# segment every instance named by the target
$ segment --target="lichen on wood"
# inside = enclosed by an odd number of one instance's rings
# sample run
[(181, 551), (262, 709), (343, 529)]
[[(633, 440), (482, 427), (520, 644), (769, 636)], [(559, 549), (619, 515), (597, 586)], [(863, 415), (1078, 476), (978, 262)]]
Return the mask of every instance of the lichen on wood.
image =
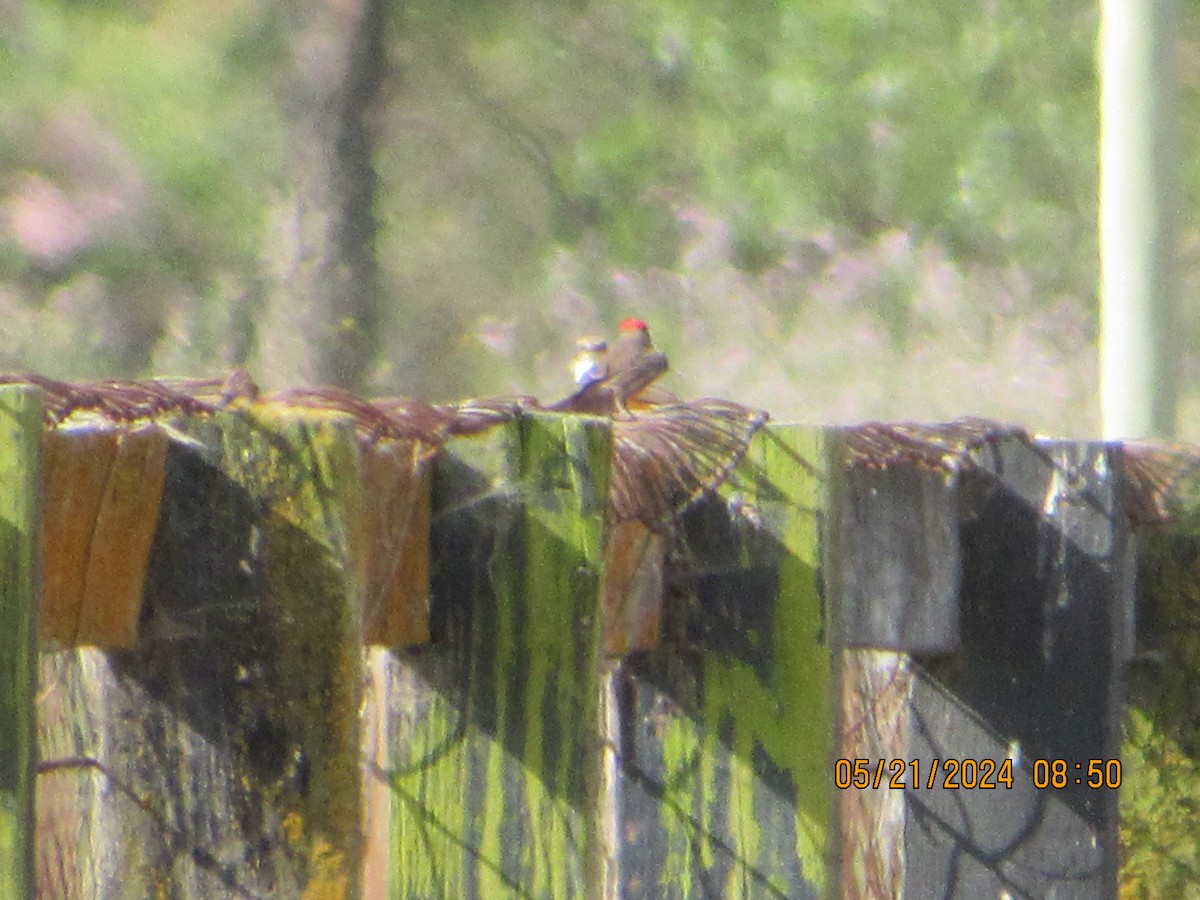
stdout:
[(593, 896), (601, 853), (595, 822), (600, 760), (598, 689), (601, 666), (599, 597), (609, 444), (608, 427), (596, 418), (535, 415), (447, 444), (435, 470), (433, 515), (432, 647), (421, 651), (373, 654), (367, 733), (373, 744), (368, 764), (386, 794), (368, 792), (367, 892), (379, 896)]
[(16, 900), (33, 895), (34, 704), (36, 692), (35, 648), (38, 592), (38, 559), (41, 510), (39, 500), (42, 409), (39, 390), (18, 386), (0, 386), (0, 624), (0, 753), (0, 898)]
[(704, 896), (715, 890), (723, 896), (819, 897), (826, 886), (831, 803), (829, 761), (833, 739), (830, 652), (819, 583), (818, 546), (826, 464), (821, 431), (794, 426), (774, 426), (758, 436), (728, 485), (686, 517), (672, 570), (664, 644), (656, 651), (622, 661), (615, 693), (621, 698), (620, 767), (621, 888), (626, 897)]
[(265, 895), (355, 896), (360, 848), (360, 765), (358, 733), (364, 570), (357, 534), (363, 515), (358, 443), (352, 425), (339, 415), (257, 408), (175, 419), (167, 460), (162, 506), (147, 569), (140, 641), (130, 650), (81, 649), (42, 653), (42, 704), (38, 714), (44, 772), (39, 780), (39, 881), (54, 896)]

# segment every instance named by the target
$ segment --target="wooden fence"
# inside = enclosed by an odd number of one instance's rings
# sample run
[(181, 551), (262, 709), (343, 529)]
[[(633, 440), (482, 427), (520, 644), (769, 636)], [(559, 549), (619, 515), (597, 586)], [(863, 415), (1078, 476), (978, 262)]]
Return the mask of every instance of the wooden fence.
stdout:
[(1104, 443), (1036, 442), (1000, 430), (939, 461), (939, 445), (889, 459), (842, 430), (779, 425), (760, 431), (733, 477), (665, 534), (606, 521), (612, 434), (604, 418), (531, 414), (430, 449), (416, 440), (363, 441), (345, 414), (267, 403), (146, 422), (44, 425), (43, 397), (35, 387), (0, 387), (0, 897), (795, 898), (1116, 896), (1123, 674), (1134, 651), (1135, 546), (1125, 511), (1122, 448)]

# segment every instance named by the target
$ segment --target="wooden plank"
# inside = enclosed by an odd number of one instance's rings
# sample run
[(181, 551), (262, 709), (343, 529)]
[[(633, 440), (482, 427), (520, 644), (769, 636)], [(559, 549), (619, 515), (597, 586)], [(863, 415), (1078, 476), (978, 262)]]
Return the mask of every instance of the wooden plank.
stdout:
[[(913, 672), (909, 652), (950, 652), (958, 646), (961, 566), (959, 543), (959, 475), (938, 469), (901, 464), (884, 469), (845, 466), (844, 436), (838, 431), (830, 435), (830, 457), (838, 463), (832, 468), (825, 559), (837, 650), (838, 752), (833, 764), (852, 767), (854, 760), (903, 760), (909, 746)], [(903, 792), (892, 788), (887, 777), (877, 785), (838, 790), (838, 890), (846, 898), (900, 897), (903, 893), (908, 863), (905, 845), (905, 802)]]
[(906, 760), (911, 736), (911, 709), (914, 673), (909, 654), (852, 647), (838, 652), (839, 721), (838, 746), (835, 768), (839, 820), (838, 849), (839, 896), (848, 900), (870, 900), (885, 897), (903, 897), (908, 862), (905, 845), (906, 806), (903, 790), (892, 786), (890, 768), (878, 784), (848, 786), (845, 780), (854, 775), (854, 760)]
[(885, 470), (862, 467), (836, 470), (832, 480), (830, 572), (838, 597), (836, 629), (839, 645), (915, 652), (952, 652), (959, 642), (959, 570), (957, 473), (914, 466), (896, 466)]
[[(1122, 718), (1122, 673), (1132, 648), (1132, 548), (1119, 499), (1117, 449), (1098, 443), (1042, 442), (1034, 446), (1010, 439), (981, 454), (974, 479), (984, 485), (971, 491), (978, 503), (963, 522), (963, 651), (941, 674), (945, 691), (919, 690), (914, 705), (921, 728), (913, 731), (912, 754), (920, 758), (999, 759), (1019, 755), (1021, 762), (1012, 792), (955, 790), (915, 793), (907, 838), (911, 861), (908, 889), (920, 896), (926, 885), (941, 884), (961, 898), (1001, 890), (1079, 898), (1115, 896), (1117, 857), (1117, 791), (1086, 785), (1088, 762), (1118, 758)], [(1065, 787), (1031, 791), (1031, 769), (1037, 760), (1062, 760), (1067, 767)], [(948, 694), (981, 721), (945, 714)]]
[(652, 532), (641, 521), (629, 520), (617, 523), (610, 522), (605, 541), (605, 562), (602, 594), (604, 616), (603, 639), (605, 652), (612, 656), (621, 656), (635, 650), (649, 650), (660, 642), (663, 593), (663, 566), (667, 541), (666, 535)]
[(824, 503), (824, 447), (819, 430), (777, 425), (758, 435), (730, 485), (686, 517), (682, 557), (669, 568), (684, 573), (669, 582), (663, 647), (624, 660), (614, 675), (612, 694), (620, 712), (612, 740), (617, 749), (617, 832), (620, 897), (821, 897), (829, 884), (826, 859), (831, 799), (829, 764), (833, 735), (830, 660), (818, 570), (819, 515)]
[(367, 787), (366, 895), (374, 897), (598, 897), (605, 875), (596, 811), (600, 786), (600, 587), (609, 444), (608, 424), (584, 416), (534, 416), (447, 444), (435, 471), (433, 520), (432, 648), (392, 653), (372, 647), (367, 721), (368, 765), (377, 788)]
[(428, 447), (415, 440), (382, 440), (362, 449), (362, 466), (366, 516), (362, 535), (367, 555), (366, 606), (364, 610), (364, 642), (399, 647), (423, 644), (429, 640), (429, 530), (431, 510), (432, 468)]
[(75, 643), (127, 649), (136, 646), (150, 550), (157, 528), (169, 440), (165, 432), (153, 426), (134, 429), (120, 435), (107, 477), (86, 560), (85, 590)]
[(153, 426), (125, 428), (88, 422), (85, 426), (62, 427), (46, 432), (43, 443), (46, 462), (43, 477), (44, 528), (41, 638), (66, 648), (88, 643), (109, 648), (132, 648), (137, 641), (148, 558), (157, 526), (169, 439), (165, 431)]
[(38, 786), (39, 841), (37, 871), (40, 894), (65, 898), (178, 896), (351, 896), (357, 894), (360, 823), (359, 711), (363, 561), (358, 534), (363, 516), (358, 444), (349, 422), (332, 415), (255, 406), (252, 415), (227, 413), (174, 422), (196, 445), (173, 442), (168, 449), (163, 501), (146, 580), (144, 625), (140, 645), (129, 651), (74, 650), (42, 653), (39, 724), (43, 769)]
[(21, 386), (0, 387), (0, 624), (0, 748), (0, 898), (20, 900), (33, 894), (33, 793), (35, 662), (40, 521), (39, 488), (40, 484), (42, 409), (39, 390)]
[(40, 616), (40, 636), (43, 641), (65, 647), (77, 645), (93, 534), (105, 494), (105, 487), (120, 438), (116, 429), (93, 428), (85, 430), (50, 430), (44, 436), (43, 494), (42, 597)]
[[(1119, 465), (1110, 446), (1063, 442), (1035, 444), (1011, 437), (976, 451), (976, 467), (957, 481), (958, 537), (941, 545), (958, 548), (961, 558), (913, 567), (913, 578), (961, 566), (961, 647), (957, 653), (929, 658), (921, 665), (909, 654), (845, 649), (841, 665), (843, 716), (839, 759), (864, 760), (872, 777), (882, 760), (882, 783), (864, 790), (852, 786), (843, 794), (840, 857), (843, 896), (1023, 896), (1102, 897), (1115, 895), (1117, 792), (1087, 786), (1088, 763), (1117, 758), (1121, 718), (1121, 670), (1131, 647), (1132, 555), (1114, 472)], [(920, 501), (898, 473), (895, 504), (912, 504), (911, 522), (922, 522)], [(1033, 778), (1045, 776), (1056, 759), (1066, 764), (1065, 785), (1038, 789)], [(832, 563), (870, 568), (876, 561), (866, 557)], [(989, 769), (996, 788), (970, 786)], [(854, 517), (833, 515), (830, 520), (854, 528)], [(930, 587), (915, 582), (913, 593), (928, 597)], [(891, 527), (903, 532), (905, 516), (895, 515)], [(912, 537), (898, 532), (896, 543), (907, 546)], [(1011, 771), (1012, 787), (996, 780)], [(907, 608), (903, 596), (888, 607)], [(831, 603), (844, 599), (835, 589)], [(834, 546), (852, 545), (843, 537)]]

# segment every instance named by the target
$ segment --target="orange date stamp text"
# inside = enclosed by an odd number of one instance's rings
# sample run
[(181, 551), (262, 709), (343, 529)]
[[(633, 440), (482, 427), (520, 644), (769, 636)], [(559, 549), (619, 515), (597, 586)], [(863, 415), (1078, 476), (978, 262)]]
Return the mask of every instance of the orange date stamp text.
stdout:
[[(979, 790), (1012, 789), (1014, 782), (1014, 764), (1012, 758), (994, 759), (984, 757), (977, 759), (972, 758), (888, 759), (857, 759), (839, 758), (834, 761), (834, 785), (841, 790), (875, 788), (908, 789)], [(1071, 786), (1114, 789), (1119, 788), (1122, 780), (1120, 759), (1092, 759), (1076, 762), (1060, 759), (1036, 759), (1027, 765), (1027, 778), (1035, 789), (1063, 789)]]

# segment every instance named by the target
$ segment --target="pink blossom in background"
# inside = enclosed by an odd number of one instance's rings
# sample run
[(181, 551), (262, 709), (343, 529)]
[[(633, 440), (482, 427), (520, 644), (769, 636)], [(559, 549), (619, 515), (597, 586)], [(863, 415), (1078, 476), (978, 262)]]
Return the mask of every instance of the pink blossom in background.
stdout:
[(515, 320), (502, 320), (494, 316), (484, 316), (478, 321), (474, 337), (482, 346), (495, 353), (505, 356), (510, 356), (513, 350), (516, 325)]
[(61, 188), (38, 175), (29, 175), (20, 181), (5, 204), (6, 231), (24, 252), (44, 265), (52, 267), (64, 263), (92, 242), (94, 234), (86, 216)]

